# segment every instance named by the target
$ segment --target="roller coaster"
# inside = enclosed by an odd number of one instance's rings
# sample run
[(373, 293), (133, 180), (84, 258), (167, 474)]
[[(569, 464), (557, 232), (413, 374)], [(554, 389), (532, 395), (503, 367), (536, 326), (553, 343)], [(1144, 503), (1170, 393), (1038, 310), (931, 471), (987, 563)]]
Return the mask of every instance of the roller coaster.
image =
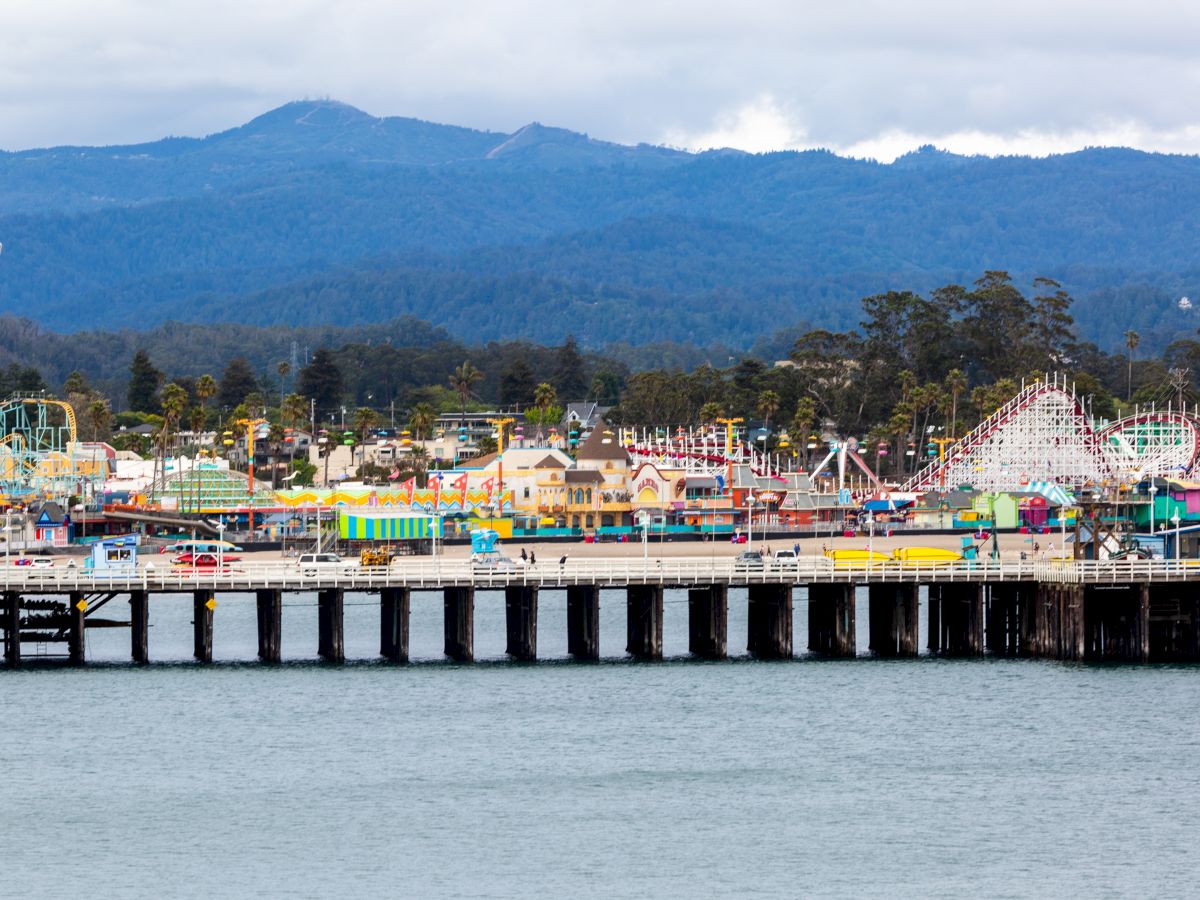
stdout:
[(29, 397), (17, 395), (0, 402), (0, 495), (8, 502), (28, 502), (41, 499), (63, 498), (84, 493), (85, 483), (104, 476), (93, 460), (80, 458), (75, 413), (67, 402), (45, 397)]

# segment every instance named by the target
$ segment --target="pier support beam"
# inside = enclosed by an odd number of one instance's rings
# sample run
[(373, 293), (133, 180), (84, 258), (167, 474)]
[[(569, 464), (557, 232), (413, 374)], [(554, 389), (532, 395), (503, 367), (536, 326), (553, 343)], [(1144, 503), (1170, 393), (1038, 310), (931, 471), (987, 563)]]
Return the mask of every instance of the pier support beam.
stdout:
[(1085, 593), (1082, 584), (1055, 584), (1039, 583), (1037, 591), (1038, 602), (1034, 606), (1032, 628), (1034, 636), (1030, 655), (1062, 660), (1083, 660), (1086, 650)]
[(198, 590), (193, 592), (193, 655), (198, 662), (211, 663), (213, 658), (213, 629), (214, 611), (216, 607), (215, 595), (212, 590)]
[(444, 652), (447, 657), (458, 662), (473, 662), (474, 589), (470, 587), (446, 587), (444, 591)]
[(409, 662), (409, 631), (411, 596), (408, 588), (384, 588), (380, 590), (381, 612), (380, 655), (393, 662)]
[(87, 603), (82, 592), (71, 592), (69, 596), (69, 603), (67, 612), (68, 620), (68, 660), (73, 665), (83, 665), (85, 657), (85, 612), (87, 608)]
[(808, 649), (815, 653), (836, 658), (853, 658), (856, 654), (856, 607), (854, 586), (850, 584), (821, 582), (808, 584)]
[(793, 614), (791, 585), (775, 583), (751, 583), (748, 587), (748, 630), (747, 649), (752, 656), (761, 659), (788, 659), (793, 655)]
[(877, 583), (869, 585), (869, 648), (880, 657), (911, 657), (917, 655), (919, 639), (918, 600), (918, 585), (913, 583)]
[(273, 589), (258, 589), (256, 593), (258, 629), (258, 656), (263, 662), (278, 663), (281, 659), (282, 591)]
[(509, 585), (505, 589), (506, 631), (507, 636), (506, 654), (520, 661), (534, 661), (537, 657), (538, 588), (526, 585)]
[(1035, 588), (1031, 584), (1016, 582), (990, 584), (985, 602), (985, 634), (986, 650), (995, 656), (1015, 657), (1022, 653), (1021, 613), (1024, 606), (1022, 597), (1031, 594)]
[(1192, 662), (1200, 661), (1200, 594), (1189, 583), (1170, 582), (1150, 585), (1149, 606), (1149, 652), (1151, 661)]
[(1091, 660), (1143, 662), (1150, 660), (1150, 596), (1149, 583), (1120, 585), (1092, 585), (1080, 589), (1083, 593), (1084, 647), (1082, 657)]
[(4, 653), (6, 665), (15, 666), (20, 665), (21, 657), (20, 618), (20, 595), (15, 592), (3, 592), (3, 621), (5, 632), (5, 642)]
[(599, 638), (599, 587), (592, 585), (569, 585), (567, 591), (568, 653), (577, 660), (597, 661), (600, 657)]
[(663, 588), (659, 585), (630, 585), (627, 589), (627, 652), (637, 660), (662, 660), (663, 611)]
[(984, 597), (985, 587), (981, 584), (952, 582), (930, 584), (928, 590), (929, 606), (928, 625), (930, 650), (952, 656), (978, 656), (983, 654), (984, 644)]
[(318, 656), (328, 662), (341, 663), (345, 660), (344, 639), (344, 591), (338, 588), (318, 590)]
[(148, 604), (149, 594), (145, 591), (134, 591), (130, 593), (131, 657), (134, 663), (143, 664), (148, 663)]
[(726, 659), (728, 654), (728, 590), (725, 584), (715, 584), (707, 586), (688, 589), (689, 611), (689, 653), (704, 659), (721, 660)]

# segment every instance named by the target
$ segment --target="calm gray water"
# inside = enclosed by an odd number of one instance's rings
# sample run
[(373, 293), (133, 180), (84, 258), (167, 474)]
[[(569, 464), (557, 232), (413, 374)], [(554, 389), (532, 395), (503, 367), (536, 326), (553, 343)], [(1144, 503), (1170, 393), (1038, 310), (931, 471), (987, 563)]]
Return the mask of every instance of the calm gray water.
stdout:
[[(316, 600), (298, 594), (285, 605), (283, 649), (294, 661), (272, 669), (239, 661), (204, 668), (191, 664), (190, 598), (153, 598), (150, 655), (169, 664), (128, 667), (128, 631), (92, 632), (87, 670), (34, 668), (0, 674), (0, 846), (5, 847), (0, 897), (606, 896), (1196, 896), (1200, 890), (1197, 852), (1200, 668), (1088, 666), (1024, 661), (826, 661), (633, 664), (619, 660), (624, 641), (623, 596), (603, 595), (602, 647), (615, 661), (592, 666), (553, 661), (566, 653), (564, 594), (542, 593), (538, 665), (504, 664), (502, 594), (477, 595), (476, 650), (483, 663), (459, 667), (441, 662), (441, 603), (437, 595), (413, 595), (412, 652), (427, 661), (401, 668), (376, 663), (377, 608), (372, 596), (347, 597), (347, 654), (364, 660), (336, 668), (315, 664)], [(254, 659), (254, 600), (229, 597), (217, 608), (215, 654), (222, 660)], [(666, 653), (686, 652), (686, 595), (670, 592), (666, 609)], [(731, 649), (744, 647), (745, 593), (731, 591)], [(803, 653), (805, 603), (797, 599), (796, 648)], [(865, 634), (866, 603), (859, 599), (860, 634)]]

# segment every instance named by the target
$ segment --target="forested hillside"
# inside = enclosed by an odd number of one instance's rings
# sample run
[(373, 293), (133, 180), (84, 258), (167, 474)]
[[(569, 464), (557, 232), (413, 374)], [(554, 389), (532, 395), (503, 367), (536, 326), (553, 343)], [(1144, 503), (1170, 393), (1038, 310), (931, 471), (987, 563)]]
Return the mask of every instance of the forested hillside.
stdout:
[(402, 119), (379, 119), (335, 102), (304, 102), (286, 106), (221, 135), (118, 148), (66, 148), (0, 155), (0, 310), (59, 329), (149, 328), (167, 321), (348, 326), (413, 316), (443, 327), (461, 341), (521, 338), (553, 343), (574, 332), (588, 346), (679, 341), (747, 348), (770, 332), (802, 322), (837, 329), (858, 323), (860, 297), (888, 290), (929, 290), (1003, 268), (1026, 286), (1037, 276), (1053, 277), (1073, 295), (1080, 335), (1116, 351), (1127, 329), (1139, 330), (1147, 347), (1161, 347), (1200, 324), (1177, 300), (1200, 289), (1190, 221), (1200, 199), (1200, 158), (1095, 149), (1042, 160), (962, 158), (926, 149), (885, 165), (816, 152), (751, 155), (733, 152), (687, 154), (655, 147), (625, 147), (534, 124), (509, 136)]

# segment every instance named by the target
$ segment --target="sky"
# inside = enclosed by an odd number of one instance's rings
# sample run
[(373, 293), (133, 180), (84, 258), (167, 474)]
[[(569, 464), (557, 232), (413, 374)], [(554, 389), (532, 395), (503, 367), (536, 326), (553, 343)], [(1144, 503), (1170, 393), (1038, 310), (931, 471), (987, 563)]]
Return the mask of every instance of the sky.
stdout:
[(614, 0), (577, 4), (555, 0), (344, 0), (206, 0), (39, 0), (0, 7), (0, 148), (11, 150), (66, 144), (134, 143), (173, 134), (199, 136), (232, 127), (289, 100), (332, 97), (379, 116), (400, 115), (508, 133), (533, 120), (624, 143), (650, 142), (694, 149), (727, 146), (752, 151), (817, 147), (886, 161), (926, 143), (960, 153), (1043, 155), (1091, 146), (1127, 146), (1167, 152), (1200, 153), (1200, 4), (1146, 0), (1010, 0), (877, 2), (873, 0), (741, 0), (731, 3)]

